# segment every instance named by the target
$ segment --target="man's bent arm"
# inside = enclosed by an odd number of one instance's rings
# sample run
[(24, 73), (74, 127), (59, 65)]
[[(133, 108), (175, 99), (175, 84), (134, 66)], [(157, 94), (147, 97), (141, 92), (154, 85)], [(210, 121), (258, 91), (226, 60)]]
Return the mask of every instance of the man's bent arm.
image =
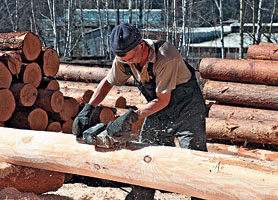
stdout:
[(141, 119), (145, 117), (149, 116), (161, 110), (167, 106), (169, 104), (171, 96), (171, 92), (167, 92), (169, 93), (156, 93), (157, 97), (157, 98), (151, 101), (140, 109), (136, 111), (138, 118)]
[(109, 92), (113, 86), (113, 85), (108, 82), (106, 78), (104, 78), (98, 85), (96, 90), (90, 100), (89, 103), (96, 107), (97, 106), (102, 102)]

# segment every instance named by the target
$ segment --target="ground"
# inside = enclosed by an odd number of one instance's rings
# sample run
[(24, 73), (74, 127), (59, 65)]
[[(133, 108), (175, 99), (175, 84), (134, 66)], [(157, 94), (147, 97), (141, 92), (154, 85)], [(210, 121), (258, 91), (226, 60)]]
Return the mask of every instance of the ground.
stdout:
[[(45, 194), (41, 195), (36, 195), (32, 193), (19, 193), (16, 189), (12, 188), (7, 188), (1, 191), (0, 192), (0, 200), (123, 200), (126, 195), (126, 192), (118, 188), (110, 187), (90, 187), (85, 184), (81, 183), (69, 183), (63, 185), (58, 191), (54, 192), (49, 192)], [(155, 200), (185, 200), (189, 199), (185, 195), (170, 193), (162, 193), (157, 191), (155, 196)], [(129, 187), (125, 187), (122, 189), (129, 191), (130, 189)]]

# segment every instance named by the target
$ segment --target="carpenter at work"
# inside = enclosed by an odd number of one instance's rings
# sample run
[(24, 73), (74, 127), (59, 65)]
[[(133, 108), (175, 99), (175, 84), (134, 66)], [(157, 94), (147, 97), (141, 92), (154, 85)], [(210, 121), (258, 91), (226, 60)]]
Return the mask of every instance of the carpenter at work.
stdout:
[[(154, 144), (170, 146), (175, 146), (174, 139), (176, 137), (181, 148), (193, 149), (195, 150), (206, 151), (205, 122), (205, 104), (199, 87), (196, 80), (194, 69), (187, 63), (183, 59), (176, 47), (169, 42), (146, 39), (142, 39), (140, 31), (133, 25), (126, 23), (122, 23), (113, 29), (110, 37), (111, 43), (111, 48), (115, 56), (111, 70), (106, 77), (99, 84), (89, 103), (83, 109), (75, 119), (73, 126), (73, 133), (77, 136), (81, 134), (89, 128), (88, 121), (95, 107), (100, 104), (114, 85), (118, 86), (123, 85), (133, 75), (135, 83), (148, 102), (146, 105), (136, 111), (130, 110), (123, 115), (107, 125), (106, 132), (110, 137), (119, 132), (128, 132), (132, 124), (142, 118), (145, 118), (140, 134), (140, 142)], [(131, 192), (127, 195), (126, 200), (154, 200), (155, 189), (136, 186), (132, 186)]]

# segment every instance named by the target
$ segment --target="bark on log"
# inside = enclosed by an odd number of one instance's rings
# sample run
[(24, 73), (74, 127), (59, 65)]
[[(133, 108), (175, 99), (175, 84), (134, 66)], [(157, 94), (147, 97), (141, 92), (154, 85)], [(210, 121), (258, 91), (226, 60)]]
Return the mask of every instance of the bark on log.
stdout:
[(9, 127), (11, 127), (23, 129), (42, 130), (45, 130), (48, 124), (48, 117), (47, 112), (40, 108), (36, 108), (32, 110), (21, 110), (15, 111), (13, 115), (9, 121)]
[(245, 157), (249, 158), (265, 160), (270, 161), (278, 161), (278, 152), (271, 151), (267, 150), (257, 149), (251, 149), (243, 147), (239, 147), (235, 145), (229, 145), (213, 143), (207, 143), (208, 152), (222, 154), (228, 155)]
[(262, 42), (260, 42), (259, 45), (263, 46), (276, 47), (278, 48), (278, 44), (276, 43)]
[(38, 89), (38, 96), (36, 101), (35, 104), (45, 109), (46, 111), (51, 112), (59, 112), (62, 110), (64, 102), (64, 98), (62, 93), (59, 91), (50, 90), (46, 90)]
[(18, 75), (21, 70), (22, 64), (22, 60), (20, 54), (16, 52), (10, 51), (5, 51), (7, 52), (0, 51), (0, 59), (9, 69), (11, 73), (11, 74), (16, 75), (17, 79), (18, 77)]
[(261, 61), (260, 62), (252, 60), (231, 60), (227, 59), (209, 58), (203, 58), (200, 64), (200, 73), (202, 78), (228, 81), (239, 82), (256, 83), (274, 85), (278, 85), (278, 71), (277, 62)]
[(60, 89), (60, 87), (58, 81), (56, 79), (46, 78), (48, 77), (43, 77), (41, 82), (38, 88), (42, 89), (51, 90), (59, 91)]
[(72, 130), (73, 120), (71, 119), (67, 121), (62, 124), (62, 132), (65, 133), (72, 134)]
[[(139, 108), (145, 105), (147, 102), (144, 97), (144, 96), (140, 94), (140, 92), (137, 87), (131, 86), (114, 86), (101, 104), (101, 105), (109, 107), (114, 107), (115, 105), (116, 100), (121, 96), (125, 97), (127, 101), (127, 105), (130, 106), (135, 106)], [(86, 83), (67, 81), (58, 81), (60, 86), (60, 90), (64, 95), (65, 96), (70, 96), (76, 99), (78, 98), (82, 98), (82, 96), (86, 90), (90, 89), (94, 91), (96, 90), (98, 84), (92, 83)]]
[(4, 33), (0, 33), (0, 50), (5, 51), (14, 50), (18, 50), (22, 51), (23, 60), (24, 59), (25, 59), (29, 61), (33, 61), (38, 58), (39, 55), (41, 51), (41, 42), (39, 38), (34, 33), (26, 31), (27, 32), (20, 32)]
[(9, 89), (12, 82), (12, 76), (10, 72), (4, 63), (0, 62), (0, 89)]
[(16, 101), (16, 105), (19, 106), (24, 106), (28, 107), (33, 105), (35, 102), (37, 98), (38, 92), (36, 88), (36, 87), (31, 84), (16, 83), (12, 85), (10, 90), (13, 92)]
[(141, 149), (133, 150), (122, 149), (122, 150), (99, 152), (91, 145), (77, 144), (75, 136), (66, 134), (58, 133), (54, 134), (50, 132), (23, 130), (19, 130), (7, 128), (0, 128), (0, 159), (14, 164), (49, 170), (95, 177), (173, 192), (180, 193), (206, 199), (224, 200), (239, 199), (243, 200), (256, 199), (278, 199), (278, 169), (277, 162), (270, 162), (210, 153), (179, 148), (162, 146), (145, 147)]
[[(278, 47), (270, 46), (255, 45), (251, 45), (248, 47), (247, 56), (248, 58), (255, 59), (259, 59), (274, 60), (278, 60)], [(270, 70), (273, 68), (269, 67)], [(271, 76), (271, 73), (270, 74)]]
[(0, 121), (2, 122), (6, 121), (11, 118), (12, 115), (14, 111), (16, 106), (15, 99), (13, 94), (10, 90), (6, 89), (0, 89)]
[(24, 64), (23, 63), (21, 72), (19, 74), (19, 82), (22, 82), (26, 84), (28, 83), (32, 84), (36, 87), (38, 87), (39, 86), (42, 79), (42, 73), (41, 69), (37, 63), (33, 62), (28, 64)]
[(278, 121), (278, 111), (274, 110), (262, 109), (243, 107), (239, 107), (226, 105), (213, 104), (210, 108), (208, 115), (209, 118), (213, 118), (232, 119), (238, 119), (253, 120), (272, 121)]
[(59, 113), (49, 113), (49, 114), (51, 117), (52, 118), (59, 121), (67, 121), (76, 116), (79, 111), (79, 106), (78, 102), (74, 99), (70, 97), (64, 97), (64, 103), (62, 109)]
[(61, 132), (62, 130), (62, 128), (60, 122), (50, 122), (47, 127), (46, 130), (46, 131), (57, 132)]
[(124, 97), (120, 96), (116, 101), (115, 103), (115, 107), (118, 108), (126, 108), (127, 104), (126, 99)]
[(278, 121), (264, 121), (246, 120), (242, 120), (228, 119), (230, 120), (215, 118), (206, 118), (206, 134), (208, 139), (216, 139), (232, 141), (243, 142), (250, 142), (264, 144), (278, 144)]
[[(110, 68), (92, 67), (88, 67), (76, 65), (60, 64), (59, 70), (55, 77), (60, 80), (83, 81), (81, 82), (90, 83), (99, 83), (102, 79), (106, 77), (106, 76), (110, 70)], [(134, 85), (134, 82), (132, 78), (131, 78), (127, 81), (126, 85)]]
[(245, 84), (233, 82), (208, 81), (207, 81), (203, 89), (203, 94), (205, 99), (212, 100), (223, 103), (246, 105), (258, 107), (262, 108), (266, 108), (277, 109), (278, 107), (278, 88), (275, 86), (271, 86), (252, 84)]
[(60, 63), (59, 62), (59, 58), (57, 53), (54, 49), (50, 48), (43, 48), (39, 56), (38, 61), (40, 65), (41, 67), (42, 65), (42, 69), (44, 76), (49, 77), (54, 77), (56, 74), (58, 72)]

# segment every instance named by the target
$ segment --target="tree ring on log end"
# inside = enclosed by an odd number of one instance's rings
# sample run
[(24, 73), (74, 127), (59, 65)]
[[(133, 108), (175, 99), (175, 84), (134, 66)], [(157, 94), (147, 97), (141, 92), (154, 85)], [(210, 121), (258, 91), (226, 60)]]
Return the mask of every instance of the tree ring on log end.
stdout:
[(60, 66), (59, 59), (59, 58), (56, 51), (54, 49), (48, 48), (47, 49), (44, 53), (43, 58), (43, 69), (44, 75), (48, 77), (52, 77), (55, 76), (59, 69), (59, 64)]
[(10, 72), (6, 66), (1, 61), (0, 64), (0, 88), (6, 88), (6, 89), (10, 88), (10, 87), (12, 80), (12, 76)]
[(7, 121), (12, 115), (14, 111), (16, 106), (15, 99), (13, 94), (10, 90), (6, 89), (0, 89), (0, 121)]
[(28, 32), (24, 39), (23, 46), (22, 50), (23, 50), (24, 55), (27, 60), (32, 61), (38, 58), (39, 55), (41, 51), (41, 42), (38, 36), (37, 36), (31, 32)]
[(23, 81), (25, 83), (30, 83), (34, 85), (36, 87), (38, 87), (40, 85), (42, 78), (42, 73), (41, 69), (37, 63), (34, 62), (29, 64), (26, 67), (25, 72), (24, 70)]
[(38, 92), (36, 88), (37, 87), (35, 87), (31, 84), (28, 84), (24, 85), (20, 92), (20, 100), (22, 105), (27, 106), (32, 106), (35, 102), (37, 98)]
[(45, 130), (48, 124), (48, 117), (47, 112), (40, 108), (36, 108), (38, 109), (34, 109), (28, 116), (28, 121), (32, 130)]
[(51, 97), (51, 108), (52, 108), (54, 112), (60, 112), (62, 110), (64, 102), (64, 98), (63, 94), (59, 91), (55, 91)]

